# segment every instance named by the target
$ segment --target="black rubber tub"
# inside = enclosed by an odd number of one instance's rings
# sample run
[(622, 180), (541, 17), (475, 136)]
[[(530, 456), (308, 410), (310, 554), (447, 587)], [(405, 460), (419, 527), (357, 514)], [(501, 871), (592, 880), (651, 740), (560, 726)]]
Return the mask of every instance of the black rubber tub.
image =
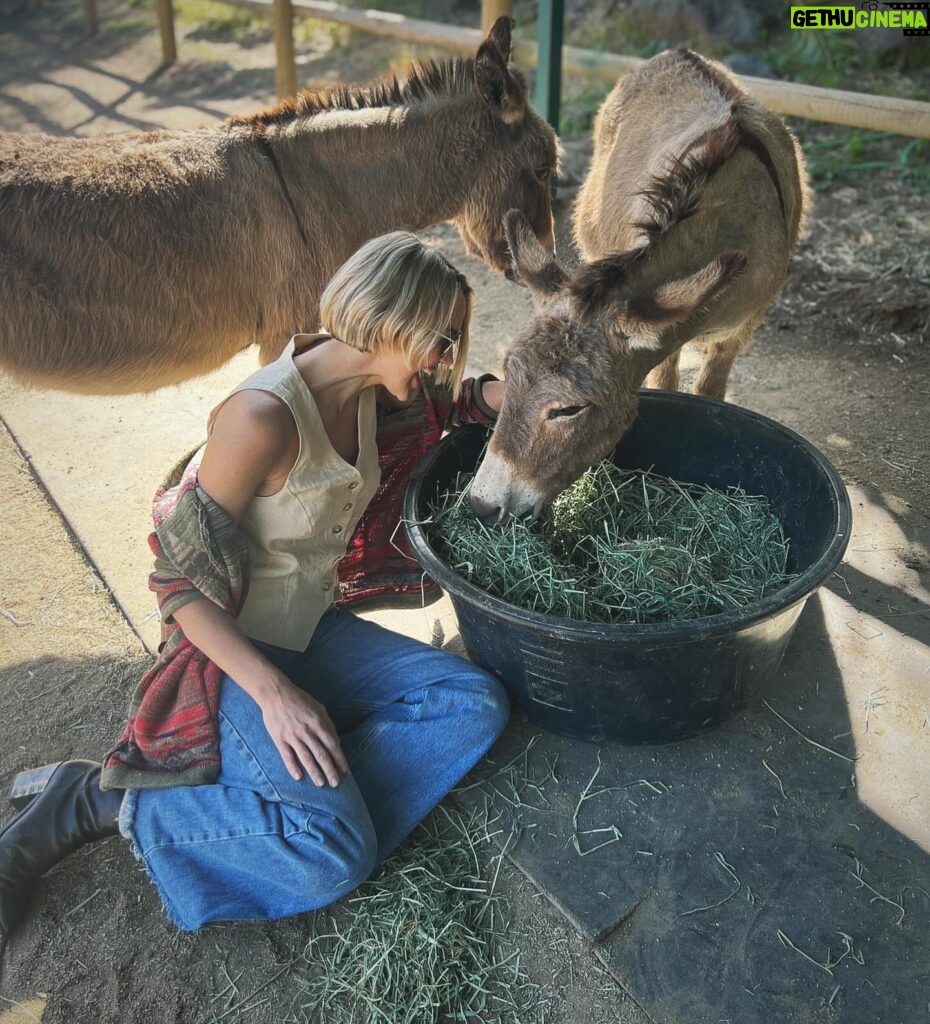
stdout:
[(482, 427), (466, 427), (449, 435), (418, 465), (405, 497), (405, 516), (413, 549), (424, 568), (451, 597), (464, 643), (471, 658), (500, 677), (525, 715), (548, 731), (593, 741), (614, 740), (630, 744), (662, 743), (687, 738), (726, 720), (750, 694), (763, 693), (774, 678), (805, 601), (835, 570), (847, 547), (852, 515), (845, 487), (829, 461), (802, 436), (770, 419), (737, 406), (673, 392), (643, 391), (638, 418), (612, 456), (624, 468), (650, 469), (681, 481), (723, 487), (737, 485), (769, 499), (789, 538), (789, 571), (797, 576), (785, 587), (742, 609), (686, 622), (648, 625), (593, 624), (525, 611), (488, 594), (458, 576), (435, 554), (421, 525), (438, 490), (450, 485), (458, 472), (475, 469), (488, 437)]

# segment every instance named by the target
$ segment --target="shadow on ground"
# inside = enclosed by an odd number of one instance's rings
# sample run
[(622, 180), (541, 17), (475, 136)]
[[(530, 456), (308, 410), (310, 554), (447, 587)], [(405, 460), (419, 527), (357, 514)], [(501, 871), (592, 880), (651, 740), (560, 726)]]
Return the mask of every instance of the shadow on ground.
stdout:
[[(769, 693), (758, 694), (725, 726), (689, 741), (658, 747), (593, 747), (542, 733), (527, 722), (510, 730), (494, 755), (500, 766), (516, 759), (517, 775), (501, 772), (457, 797), (468, 805), (488, 801), (489, 812), (507, 822), (513, 859), (591, 939), (598, 956), (655, 1022), (734, 1020), (746, 1024), (842, 1021), (846, 1024), (894, 1023), (921, 1018), (930, 1000), (930, 961), (925, 942), (925, 923), (930, 912), (930, 857), (859, 801), (847, 693), (830, 642), (821, 598), (813, 597), (803, 612), (777, 681)], [(865, 604), (892, 602), (907, 596), (872, 581)], [(578, 815), (577, 847), (572, 821)]]

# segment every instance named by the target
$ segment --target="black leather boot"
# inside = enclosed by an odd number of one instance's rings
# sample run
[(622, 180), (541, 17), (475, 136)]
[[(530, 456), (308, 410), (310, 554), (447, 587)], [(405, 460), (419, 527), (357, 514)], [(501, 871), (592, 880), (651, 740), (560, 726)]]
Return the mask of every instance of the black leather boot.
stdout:
[(6, 939), (27, 906), (38, 879), (58, 862), (85, 844), (118, 833), (118, 817), (123, 795), (122, 790), (102, 791), (99, 787), (101, 764), (89, 761), (74, 760), (61, 762), (50, 774), (42, 790), (30, 800), (27, 806), (0, 831), (0, 944)]

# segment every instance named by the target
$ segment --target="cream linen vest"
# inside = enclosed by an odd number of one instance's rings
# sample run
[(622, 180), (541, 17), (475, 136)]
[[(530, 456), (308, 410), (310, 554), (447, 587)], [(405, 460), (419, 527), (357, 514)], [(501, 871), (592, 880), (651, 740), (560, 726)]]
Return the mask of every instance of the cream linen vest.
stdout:
[(299, 455), (283, 487), (275, 495), (254, 497), (238, 524), (248, 540), (251, 558), (250, 588), (238, 622), (244, 633), (251, 638), (293, 650), (305, 650), (322, 615), (332, 603), (338, 565), (362, 513), (377, 490), (380, 475), (377, 450), (375, 388), (364, 389), (359, 396), (358, 423), (359, 451), (356, 466), (349, 465), (332, 447), (312, 394), (292, 360), (299, 334), (293, 338), (279, 359), (259, 370), (231, 393), (252, 389), (269, 391), (286, 403), (294, 416), (299, 434)]

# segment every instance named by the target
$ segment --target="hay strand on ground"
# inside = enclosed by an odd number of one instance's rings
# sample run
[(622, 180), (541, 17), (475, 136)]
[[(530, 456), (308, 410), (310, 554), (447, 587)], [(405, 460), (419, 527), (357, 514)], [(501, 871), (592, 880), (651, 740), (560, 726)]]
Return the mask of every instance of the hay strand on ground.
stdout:
[(540, 992), (521, 969), (519, 951), (507, 941), (506, 903), (494, 890), (506, 849), (500, 852), (491, 882), (480, 873), (478, 847), (489, 841), (488, 824), (476, 811), (469, 820), (442, 806), (443, 820), (434, 814), (380, 871), (348, 899), (352, 913), (343, 927), (314, 932), (303, 955), (313, 974), (301, 980), (300, 1021), (330, 1024), (383, 1021), (387, 1024), (437, 1024), (441, 1021), (487, 1021), (496, 1024), (516, 1024), (535, 1016)]

